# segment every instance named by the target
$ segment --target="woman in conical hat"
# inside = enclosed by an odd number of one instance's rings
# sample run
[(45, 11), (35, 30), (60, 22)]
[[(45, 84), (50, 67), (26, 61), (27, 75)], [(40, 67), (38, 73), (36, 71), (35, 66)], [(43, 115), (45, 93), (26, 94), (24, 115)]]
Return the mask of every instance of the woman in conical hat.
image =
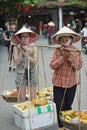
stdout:
[[(27, 46), (29, 44), (33, 43), (33, 42), (37, 41), (38, 37), (38, 34), (33, 31), (28, 29), (24, 26), (16, 33), (15, 34), (12, 38), (12, 42), (16, 44), (21, 44), (22, 46)], [(22, 41), (20, 35), (23, 33), (28, 33), (30, 36), (28, 44), (26, 45), (25, 42)]]
[[(14, 48), (14, 60), (17, 66), (16, 73), (16, 78), (15, 82), (17, 87), (17, 89), (19, 93), (19, 102), (23, 102), (25, 101), (26, 91), (26, 87), (29, 80), (30, 86), (30, 99), (35, 98), (36, 96), (36, 75), (35, 70), (37, 62), (37, 49), (35, 45), (32, 45), (32, 43), (36, 41), (38, 38), (38, 34), (37, 34), (34, 32), (30, 30), (25, 27), (23, 27), (13, 36), (12, 40), (13, 44), (14, 42), (16, 46)], [(28, 64), (28, 59), (29, 61), (29, 67)], [(28, 74), (29, 71), (29, 76)]]
[(56, 27), (55, 29), (55, 25), (52, 21), (48, 23), (47, 33), (48, 35), (48, 42), (50, 46), (51, 43), (51, 36), (55, 33)]
[(52, 43), (56, 44), (60, 44), (61, 46), (60, 48), (56, 48), (53, 53), (52, 58), (51, 56), (50, 66), (53, 71), (53, 75), (52, 79), (53, 87), (54, 101), (56, 104), (57, 109), (57, 113), (59, 128), (58, 130), (64, 130), (63, 126), (60, 119), (60, 110), (62, 110), (63, 111), (72, 109), (72, 105), (75, 95), (77, 84), (79, 84), (79, 77), (77, 71), (81, 69), (82, 65), (82, 59), (81, 55), (79, 51), (76, 47), (73, 46), (73, 42), (74, 43), (80, 40), (80, 36), (79, 35), (68, 28), (66, 27), (64, 27), (51, 37), (51, 39)]

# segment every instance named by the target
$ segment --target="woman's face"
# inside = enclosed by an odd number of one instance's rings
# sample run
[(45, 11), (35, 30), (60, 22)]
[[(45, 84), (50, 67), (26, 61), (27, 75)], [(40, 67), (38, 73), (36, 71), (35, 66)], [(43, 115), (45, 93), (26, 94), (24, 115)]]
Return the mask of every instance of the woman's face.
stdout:
[(30, 37), (29, 33), (22, 33), (20, 36), (20, 38), (24, 45), (27, 45), (25, 46), (29, 45)]
[(68, 36), (61, 36), (60, 39), (60, 43), (65, 43), (71, 38)]

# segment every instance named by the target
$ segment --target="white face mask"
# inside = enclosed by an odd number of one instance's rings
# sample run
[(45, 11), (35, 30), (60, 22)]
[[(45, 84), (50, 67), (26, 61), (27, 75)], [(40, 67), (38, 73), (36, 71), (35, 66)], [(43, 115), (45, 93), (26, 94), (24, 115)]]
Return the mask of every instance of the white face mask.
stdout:
[(62, 45), (66, 47), (68, 47), (71, 43), (72, 40), (70, 39), (65, 43), (61, 42)]

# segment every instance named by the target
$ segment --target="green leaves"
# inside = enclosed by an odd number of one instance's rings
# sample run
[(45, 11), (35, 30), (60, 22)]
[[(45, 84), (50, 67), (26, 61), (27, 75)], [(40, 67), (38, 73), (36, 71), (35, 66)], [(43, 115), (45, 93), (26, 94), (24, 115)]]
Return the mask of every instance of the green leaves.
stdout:
[[(0, 13), (6, 12), (5, 11), (9, 13), (16, 12), (20, 10), (21, 12), (22, 8), (23, 8), (29, 5), (29, 10), (34, 8), (36, 7), (37, 10), (37, 7), (42, 6), (40, 7), (54, 8), (60, 6), (60, 3), (63, 2), (63, 6), (70, 7), (71, 6), (72, 7), (73, 6), (82, 8), (86, 8), (87, 6), (87, 0), (0, 0)], [(18, 3), (19, 5), (18, 4), (18, 8), (17, 5)], [(21, 4), (21, 7), (19, 7), (20, 6)]]
[(26, 5), (27, 5), (31, 2), (28, 0), (23, 0), (25, 1), (21, 4)]

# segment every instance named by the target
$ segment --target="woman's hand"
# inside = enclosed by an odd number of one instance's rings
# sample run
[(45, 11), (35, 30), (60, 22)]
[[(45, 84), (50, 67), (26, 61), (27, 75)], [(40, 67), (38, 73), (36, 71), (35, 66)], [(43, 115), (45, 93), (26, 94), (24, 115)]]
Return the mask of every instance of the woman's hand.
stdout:
[(22, 45), (18, 44), (18, 48), (22, 53), (23, 49)]
[(69, 51), (69, 48), (60, 47), (62, 48), (59, 50), (61, 50), (61, 54), (65, 57), (70, 57), (68, 56), (73, 55), (73, 53), (70, 49)]
[(62, 48), (61, 46), (60, 50), (63, 57), (67, 56), (68, 54), (68, 53), (63, 46)]

